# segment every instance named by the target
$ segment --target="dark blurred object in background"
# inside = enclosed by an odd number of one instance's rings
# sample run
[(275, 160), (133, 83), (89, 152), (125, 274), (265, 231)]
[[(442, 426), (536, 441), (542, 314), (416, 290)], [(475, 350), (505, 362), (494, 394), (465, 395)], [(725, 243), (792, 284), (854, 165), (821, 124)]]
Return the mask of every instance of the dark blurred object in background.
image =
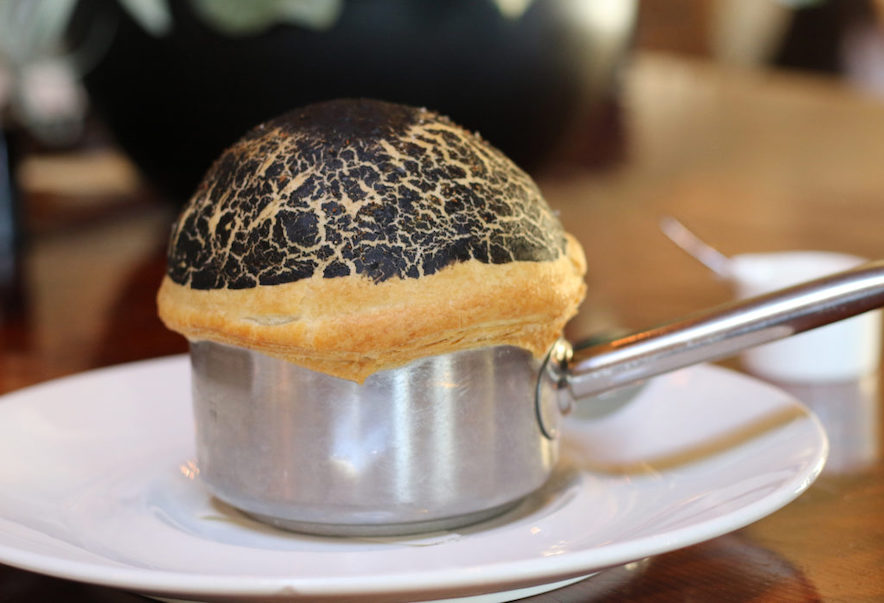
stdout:
[(857, 29), (866, 26), (875, 27), (875, 12), (870, 0), (834, 0), (825, 2), (812, 2), (795, 11), (778, 52), (773, 61), (774, 65), (781, 67), (834, 74), (841, 74), (848, 70), (850, 56), (846, 53), (848, 44)]
[(69, 28), (72, 48), (86, 49), (98, 58), (82, 75), (92, 101), (120, 143), (150, 179), (178, 202), (189, 196), (213, 159), (254, 124), (303, 104), (336, 97), (371, 97), (429, 107), (480, 133), (527, 170), (536, 170), (559, 150), (565, 132), (591, 122), (593, 113), (616, 93), (617, 74), (630, 45), (636, 9), (632, 0), (585, 2), (581, 0), (457, 0), (418, 2), (411, 0), (364, 0), (340, 2), (337, 17), (323, 28), (281, 22), (257, 31), (231, 32), (210, 24), (194, 2), (169, 2), (171, 25), (163, 34), (150, 33), (117, 3), (104, 0), (80, 0)]
[(15, 153), (10, 149), (15, 135), (13, 131), (0, 128), (0, 324), (4, 323), (10, 316), (18, 317), (21, 310), (22, 299), (20, 260), (21, 234), (19, 226), (19, 197), (14, 177), (15, 169)]
[(664, 2), (646, 2), (641, 5), (635, 44), (639, 49), (691, 55), (745, 68), (778, 68), (837, 77), (858, 88), (878, 96), (884, 96), (884, 0), (668, 0)]

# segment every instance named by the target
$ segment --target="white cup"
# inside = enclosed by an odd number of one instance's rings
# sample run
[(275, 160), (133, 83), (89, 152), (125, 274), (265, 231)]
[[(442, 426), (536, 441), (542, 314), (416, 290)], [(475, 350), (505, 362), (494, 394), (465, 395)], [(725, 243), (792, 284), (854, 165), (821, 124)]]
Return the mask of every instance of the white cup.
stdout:
[[(750, 372), (769, 379), (787, 382), (831, 382), (855, 379), (879, 369), (881, 333), (881, 310), (876, 310), (779, 341), (746, 350), (741, 355), (743, 366)], [(750, 297), (849, 269), (867, 261), (863, 258), (839, 253), (814, 251), (773, 252), (732, 256), (732, 281), (738, 298)]]

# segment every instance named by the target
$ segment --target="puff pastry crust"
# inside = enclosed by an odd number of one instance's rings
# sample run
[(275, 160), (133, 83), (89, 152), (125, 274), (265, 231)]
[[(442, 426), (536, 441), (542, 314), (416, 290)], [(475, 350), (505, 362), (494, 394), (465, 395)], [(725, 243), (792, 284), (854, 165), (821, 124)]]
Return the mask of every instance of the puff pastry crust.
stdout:
[(374, 372), (396, 367), (421, 357), (486, 346), (515, 345), (542, 356), (555, 341), (583, 298), (585, 262), (580, 244), (564, 231), (530, 177), (484, 140), (431, 111), (371, 100), (339, 100), (305, 107), (254, 128), (216, 161), (174, 225), (169, 246), (167, 274), (158, 293), (159, 315), (167, 326), (193, 340), (208, 340), (245, 347), (325, 373), (360, 382)]

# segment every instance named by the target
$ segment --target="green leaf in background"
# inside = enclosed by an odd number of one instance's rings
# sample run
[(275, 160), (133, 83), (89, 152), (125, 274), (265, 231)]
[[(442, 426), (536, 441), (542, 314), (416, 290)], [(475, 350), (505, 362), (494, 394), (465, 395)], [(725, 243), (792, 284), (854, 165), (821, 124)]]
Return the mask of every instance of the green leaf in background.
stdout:
[(289, 23), (320, 30), (327, 29), (334, 25), (343, 8), (343, 0), (252, 0), (245, 2), (238, 0), (191, 0), (194, 10), (198, 13), (205, 23), (222, 33), (233, 36), (242, 36), (256, 34), (278, 23)]
[(136, 21), (147, 31), (154, 36), (162, 36), (170, 31), (172, 24), (172, 19), (167, 0), (119, 0), (124, 8), (132, 17)]

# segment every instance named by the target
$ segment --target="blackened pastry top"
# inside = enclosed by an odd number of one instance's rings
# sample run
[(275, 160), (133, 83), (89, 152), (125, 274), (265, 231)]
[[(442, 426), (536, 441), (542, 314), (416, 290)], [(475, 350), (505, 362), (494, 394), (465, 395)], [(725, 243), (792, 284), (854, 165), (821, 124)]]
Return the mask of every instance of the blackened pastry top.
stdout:
[(503, 345), (520, 346), (540, 356), (553, 344), (583, 298), (585, 262), (580, 244), (565, 232), (530, 177), (482, 138), (427, 110), (368, 100), (338, 100), (305, 107), (254, 128), (216, 161), (174, 225), (169, 247), (168, 270), (158, 293), (159, 314), (166, 325), (193, 340), (207, 340), (249, 348), (316, 370), (355, 381), (418, 358), (472, 348)]
[(433, 274), (451, 264), (472, 259), (495, 264), (517, 261), (550, 261), (564, 253), (566, 242), (560, 225), (543, 202), (533, 181), (505, 156), (477, 136), (460, 129), (445, 117), (423, 109), (371, 100), (335, 100), (298, 109), (255, 128), (216, 161), (173, 230), (168, 259), (168, 274), (174, 282), (196, 289), (241, 288), (280, 284), (318, 276), (330, 278), (361, 274), (377, 282), (393, 278), (418, 278)]

